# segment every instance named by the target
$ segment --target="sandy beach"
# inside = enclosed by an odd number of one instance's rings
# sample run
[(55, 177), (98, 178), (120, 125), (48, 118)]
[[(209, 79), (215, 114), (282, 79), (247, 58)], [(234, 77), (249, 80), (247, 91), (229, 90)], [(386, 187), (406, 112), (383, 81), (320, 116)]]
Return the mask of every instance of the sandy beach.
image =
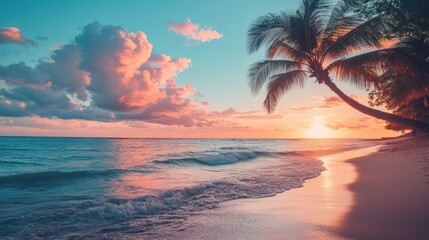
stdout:
[(206, 211), (201, 215), (190, 218), (186, 229), (178, 234), (181, 238), (190, 239), (375, 239), (428, 239), (429, 231), (427, 227), (429, 223), (429, 161), (427, 145), (427, 138), (423, 137), (408, 137), (379, 141), (380, 145), (373, 147), (348, 151), (318, 158), (324, 162), (326, 170), (318, 177), (305, 181), (304, 187), (287, 191), (272, 197), (257, 199), (247, 199), (234, 201), (223, 204), (218, 208)]
[(406, 137), (388, 141), (381, 151), (366, 157), (355, 159), (348, 161), (356, 167), (358, 174), (358, 179), (348, 187), (354, 195), (353, 206), (342, 222), (340, 231), (345, 237), (356, 239), (429, 239), (429, 149), (427, 145), (428, 137)]
[(165, 240), (346, 240), (429, 240), (429, 0), (279, 0), (157, 1), (113, 0), (101, 5), (102, 0), (53, 1), (49, 0), (25, 1), (3, 0), (0, 21), (0, 240), (107, 240)]

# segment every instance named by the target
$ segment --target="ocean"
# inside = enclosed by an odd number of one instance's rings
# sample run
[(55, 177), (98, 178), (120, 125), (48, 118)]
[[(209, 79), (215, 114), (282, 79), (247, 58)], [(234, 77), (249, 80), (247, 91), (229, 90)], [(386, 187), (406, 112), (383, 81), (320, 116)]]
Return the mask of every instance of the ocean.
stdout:
[(259, 198), (272, 196), (292, 188), (301, 187), (305, 179), (316, 177), (324, 170), (322, 162), (309, 156), (319, 153), (328, 153), (376, 145), (372, 141), (349, 139), (302, 139), (280, 140), (238, 139), (135, 139), (89, 138), (25, 137), (0, 137), (0, 239), (129, 239), (168, 238), (170, 233), (181, 231), (187, 227), (187, 220), (209, 209), (221, 207), (223, 202), (246, 198)]

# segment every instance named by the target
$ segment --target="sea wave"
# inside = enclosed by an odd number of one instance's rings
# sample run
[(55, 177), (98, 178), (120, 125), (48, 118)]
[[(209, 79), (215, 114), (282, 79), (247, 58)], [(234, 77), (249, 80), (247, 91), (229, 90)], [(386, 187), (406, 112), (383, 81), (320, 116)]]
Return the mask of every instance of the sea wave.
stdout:
[[(87, 200), (72, 204), (57, 205), (50, 208), (34, 212), (28, 215), (13, 219), (7, 219), (7, 222), (0, 222), (0, 226), (17, 226), (31, 221), (34, 225), (27, 229), (20, 230), (15, 236), (25, 236), (31, 232), (37, 236), (55, 236), (65, 229), (69, 232), (75, 232), (87, 229), (86, 234), (100, 227), (109, 225), (109, 231), (115, 231), (115, 224), (123, 224), (134, 220), (139, 222), (139, 229), (145, 231), (163, 224), (158, 222), (165, 216), (188, 216), (193, 212), (215, 207), (220, 203), (236, 199), (249, 198), (257, 198), (271, 196), (292, 188), (301, 187), (304, 180), (309, 178), (316, 177), (324, 169), (321, 161), (303, 156), (296, 157), (290, 156), (283, 164), (256, 170), (250, 174), (244, 174), (235, 178), (231, 178), (210, 182), (189, 187), (168, 190), (157, 195), (148, 195), (130, 199), (112, 198), (114, 197)], [(169, 224), (173, 224), (174, 220), (169, 219)], [(78, 173), (85, 175), (89, 173)], [(58, 175), (54, 172), (53, 176)]]
[(11, 161), (5, 160), (7, 161), (1, 160), (0, 161), (0, 166), (1, 164), (6, 165), (19, 165), (36, 166), (41, 166), (44, 164), (36, 163), (27, 162), (19, 161)]
[(201, 154), (202, 155), (197, 157), (183, 158), (172, 159), (162, 160), (156, 160), (155, 163), (168, 164), (174, 164), (178, 165), (189, 164), (199, 164), (213, 166), (231, 164), (237, 163), (239, 162), (251, 160), (258, 157), (271, 154), (269, 152), (255, 151), (235, 151), (230, 152), (214, 154), (209, 155)]
[[(91, 177), (109, 177), (132, 171), (138, 171), (136, 170), (110, 169), (105, 170), (93, 171), (72, 171), (68, 172), (58, 171), (33, 172), (16, 174), (12, 174), (8, 175), (0, 176), (0, 187), (27, 187), (45, 185), (57, 185), (62, 182)], [(143, 170), (138, 172), (144, 172)]]
[(226, 150), (249, 150), (249, 148), (245, 147), (236, 146), (234, 147), (222, 147), (219, 149)]
[[(282, 158), (288, 156), (317, 156), (330, 154), (336, 151), (330, 149), (326, 150), (302, 151), (288, 151), (280, 152), (258, 151), (233, 151), (221, 153), (214, 154), (198, 153), (194, 153), (199, 156), (194, 157), (182, 158), (173, 158), (162, 160), (156, 160), (153, 162), (160, 164), (185, 165), (191, 165), (195, 164), (204, 165), (214, 166), (232, 164), (248, 161), (260, 157), (267, 157)], [(240, 149), (247, 149), (245, 148), (237, 148), (220, 148), (225, 150)]]

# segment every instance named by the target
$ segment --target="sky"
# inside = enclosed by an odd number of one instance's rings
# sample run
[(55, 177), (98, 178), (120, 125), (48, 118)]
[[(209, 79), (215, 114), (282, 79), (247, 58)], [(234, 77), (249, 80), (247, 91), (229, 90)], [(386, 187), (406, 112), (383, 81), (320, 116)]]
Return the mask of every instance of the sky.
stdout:
[[(247, 83), (247, 73), (251, 63), (265, 59), (264, 50), (251, 55), (246, 52), (246, 35), (250, 26), (258, 17), (271, 12), (296, 10), (299, 5), (299, 0), (228, 0), (208, 1), (186, 0), (181, 1), (93, 0), (36, 1), (30, 0), (11, 1), (1, 0), (0, 31), (0, 135), (11, 136), (153, 137), (232, 138), (306, 138), (310, 137), (371, 138), (395, 136), (399, 133), (384, 129), (384, 122), (362, 114), (348, 106), (325, 86), (309, 80), (303, 89), (296, 89), (285, 94), (274, 113), (270, 115), (263, 110), (264, 92), (252, 95)], [(338, 82), (341, 89), (358, 101), (366, 104), (368, 100), (366, 91)]]

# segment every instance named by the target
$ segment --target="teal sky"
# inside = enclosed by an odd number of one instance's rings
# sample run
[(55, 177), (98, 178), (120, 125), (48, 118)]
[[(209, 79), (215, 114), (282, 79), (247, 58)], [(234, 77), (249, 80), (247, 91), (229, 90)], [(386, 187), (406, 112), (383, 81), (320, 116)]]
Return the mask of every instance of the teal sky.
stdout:
[[(95, 0), (88, 1), (78, 0), (55, 1), (51, 0), (21, 0), (19, 1), (3, 1), (0, 22), (1, 27), (13, 26), (19, 28), (25, 37), (38, 41), (36, 46), (4, 45), (1, 49), (0, 65), (5, 65), (22, 61), (29, 65), (35, 64), (38, 59), (48, 57), (52, 49), (55, 45), (68, 43), (81, 32), (82, 27), (97, 20), (104, 25), (112, 25), (124, 27), (130, 32), (142, 31), (147, 34), (148, 40), (154, 45), (154, 52), (166, 54), (173, 57), (184, 57), (192, 59), (192, 67), (177, 76), (176, 81), (180, 84), (192, 84), (203, 96), (201, 100), (209, 102), (213, 108), (221, 110), (230, 107), (246, 109), (255, 108), (261, 108), (262, 95), (256, 98), (250, 95), (246, 80), (248, 65), (264, 57), (262, 53), (249, 56), (246, 51), (246, 34), (250, 25), (256, 18), (269, 12), (274, 12), (296, 9), (299, 4), (299, 0), (239, 0), (199, 1), (195, 0), (173, 1), (149, 1), (135, 0), (129, 1)], [(187, 42), (185, 38), (168, 30), (167, 21), (183, 22), (187, 19), (191, 19), (195, 23), (212, 28), (223, 34), (222, 38), (206, 43)], [(47, 40), (36, 40), (41, 37), (46, 37)]]
[[(226, 0), (208, 1), (186, 0), (177, 1), (133, 0), (25, 0), (9, 1), (1, 0), (0, 29), (17, 28), (25, 39), (33, 40), (36, 45), (15, 43), (0, 44), (0, 67), (11, 70), (14, 64), (22, 62), (32, 70), (28, 74), (19, 71), (22, 80), (16, 81), (9, 77), (10, 84), (17, 86), (13, 102), (9, 96), (0, 96), (4, 114), (0, 121), (0, 135), (112, 136), (167, 137), (185, 136), (196, 137), (314, 137), (313, 130), (330, 128), (329, 137), (372, 137), (367, 132), (382, 128), (383, 122), (375, 122), (340, 102), (326, 107), (327, 102), (338, 99), (326, 86), (308, 80), (303, 91), (299, 89), (288, 92), (281, 100), (274, 115), (268, 116), (263, 109), (264, 92), (252, 97), (247, 82), (247, 72), (252, 63), (265, 59), (264, 50), (250, 56), (246, 49), (248, 28), (257, 18), (270, 12), (295, 11), (300, 5), (301, 0)], [(187, 115), (180, 112), (180, 104), (172, 101), (168, 107), (160, 100), (153, 105), (158, 112), (152, 112), (147, 108), (137, 116), (128, 115), (128, 110), (118, 111), (117, 106), (110, 103), (111, 99), (118, 100), (123, 94), (132, 93), (131, 97), (140, 101), (144, 100), (136, 88), (120, 89), (113, 88), (107, 83), (110, 69), (106, 71), (105, 79), (98, 79), (92, 74), (91, 90), (96, 98), (97, 109), (86, 108), (84, 112), (71, 112), (66, 108), (71, 106), (72, 98), (65, 103), (47, 98), (49, 103), (44, 101), (44, 91), (52, 97), (57, 96), (59, 101), (64, 100), (65, 95), (59, 95), (56, 89), (62, 88), (61, 94), (65, 94), (61, 81), (65, 81), (72, 86), (74, 80), (67, 75), (56, 72), (51, 56), (64, 45), (77, 46), (76, 36), (83, 36), (85, 26), (94, 26), (96, 21), (100, 23), (100, 29), (107, 30), (109, 25), (123, 28), (129, 33), (144, 32), (153, 48), (152, 56), (164, 54), (174, 59), (186, 58), (191, 60), (191, 66), (176, 67), (177, 76), (173, 77), (177, 88), (172, 93), (182, 95), (181, 100), (188, 101), (187, 107), (195, 106), (193, 111)], [(168, 22), (185, 23), (188, 19), (203, 29), (211, 29), (221, 34), (221, 38), (206, 42), (189, 40), (168, 28)], [(337, 81), (338, 86), (346, 93), (357, 96), (365, 103), (367, 93)], [(52, 87), (40, 74), (47, 71), (58, 79)], [(192, 100), (186, 98), (186, 85), (192, 86), (199, 94), (192, 95)], [(39, 106), (18, 98), (38, 98)], [(194, 124), (190, 129), (185, 123), (200, 121), (202, 125)], [(36, 85), (26, 84), (25, 81), (35, 81), (41, 76)], [(168, 115), (167, 119), (158, 119), (159, 114)], [(110, 49), (108, 54), (114, 54), (115, 49)], [(100, 41), (108, 44), (108, 38)], [(120, 115), (111, 115), (112, 111)]]

